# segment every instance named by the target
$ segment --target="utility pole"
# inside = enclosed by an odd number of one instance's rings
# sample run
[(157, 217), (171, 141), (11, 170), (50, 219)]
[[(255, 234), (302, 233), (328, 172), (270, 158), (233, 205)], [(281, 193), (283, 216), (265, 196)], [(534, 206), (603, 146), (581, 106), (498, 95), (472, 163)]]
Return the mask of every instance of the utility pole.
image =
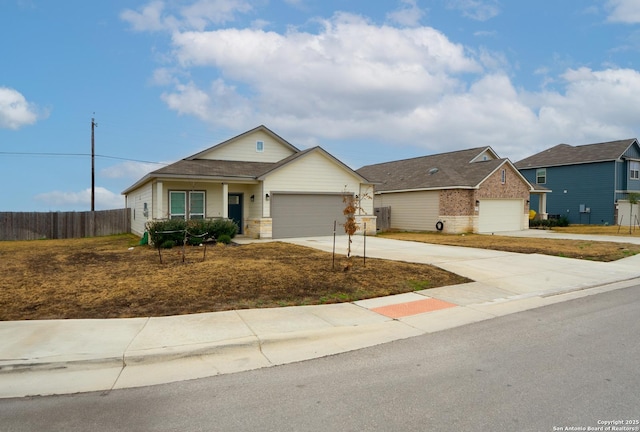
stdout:
[(95, 148), (94, 129), (98, 126), (93, 117), (91, 120), (91, 212), (95, 211)]

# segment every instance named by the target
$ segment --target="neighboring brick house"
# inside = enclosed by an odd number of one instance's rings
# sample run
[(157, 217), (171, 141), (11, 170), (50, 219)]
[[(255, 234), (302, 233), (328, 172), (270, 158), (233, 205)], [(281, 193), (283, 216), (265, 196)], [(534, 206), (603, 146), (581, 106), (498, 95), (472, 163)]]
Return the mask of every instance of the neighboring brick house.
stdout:
[(359, 174), (375, 183), (374, 207), (391, 207), (390, 228), (403, 230), (426, 231), (440, 230), (449, 233), (462, 233), (467, 232), (488, 233), (528, 229), (530, 193), (534, 192), (532, 187), (508, 159), (501, 159), (489, 146), (470, 149), (366, 166), (356, 170)]
[[(628, 199), (630, 193), (640, 193), (640, 147), (636, 138), (622, 140), (576, 146), (560, 144), (514, 163), (525, 178), (535, 186), (543, 186), (554, 191), (548, 195), (546, 206), (550, 216), (566, 216), (571, 224), (632, 224), (638, 212), (635, 207), (632, 214)], [(538, 212), (535, 201), (531, 207)]]
[[(126, 206), (131, 210), (131, 227), (133, 233), (142, 235), (147, 221), (176, 218), (183, 219), (226, 218), (235, 220), (242, 235), (259, 238), (277, 238), (332, 235), (335, 223), (344, 223), (344, 194), (364, 196), (374, 190), (370, 182), (321, 148), (315, 147), (301, 151), (264, 126), (259, 126), (210, 148), (148, 174), (123, 192), (126, 197)], [(372, 200), (362, 200), (360, 213), (355, 219), (367, 223), (367, 232), (376, 233), (376, 227)]]

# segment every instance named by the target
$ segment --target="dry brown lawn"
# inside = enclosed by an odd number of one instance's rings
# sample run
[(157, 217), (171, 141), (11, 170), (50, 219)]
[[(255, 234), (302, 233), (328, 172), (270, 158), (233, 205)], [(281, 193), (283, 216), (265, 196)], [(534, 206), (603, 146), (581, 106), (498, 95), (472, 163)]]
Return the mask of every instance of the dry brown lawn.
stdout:
[[(381, 234), (385, 237), (411, 241), (498, 250), (521, 253), (535, 253), (556, 256), (607, 262), (613, 261), (640, 253), (640, 245), (628, 243), (532, 238), (522, 238), (493, 235), (464, 234), (456, 235), (444, 234), (436, 232), (415, 233), (405, 232), (390, 232)], [(630, 234), (629, 227), (582, 225), (560, 228), (553, 228), (554, 231), (579, 234), (604, 235), (640, 238), (640, 229), (632, 229)]]
[(331, 254), (313, 249), (277, 242), (235, 246), (208, 246), (205, 260), (203, 247), (186, 247), (184, 261), (180, 247), (163, 251), (163, 264), (159, 261), (158, 251), (148, 246), (137, 246), (138, 238), (131, 236), (113, 236), (84, 239), (0, 242), (0, 320), (13, 320), (160, 316), (236, 309), (332, 303), (351, 301), (467, 282), (467, 279), (431, 266), (372, 259), (367, 259), (365, 267), (362, 258), (352, 258), (354, 267), (349, 271), (342, 271), (346, 259), (338, 256), (333, 270)]
[[(312, 249), (279, 242), (262, 243), (238, 246), (209, 246), (203, 262), (204, 247), (187, 247), (183, 258), (180, 248), (163, 251), (163, 264), (159, 261), (158, 251), (148, 246), (138, 246), (138, 237), (127, 235), (84, 239), (0, 242), (0, 320), (140, 317), (172, 315), (237, 309), (345, 302), (467, 282), (467, 279), (432, 266), (373, 259), (367, 259), (365, 267), (362, 258), (354, 257), (351, 271), (343, 271), (345, 256), (337, 256), (334, 269), (331, 254)], [(602, 261), (611, 261), (640, 253), (640, 244), (520, 238), (480, 235), (446, 235), (438, 233), (385, 233), (385, 237), (433, 243), (501, 250), (525, 253), (538, 253)], [(616, 227), (572, 226), (561, 230), (568, 232), (630, 236), (640, 236), (640, 231)]]

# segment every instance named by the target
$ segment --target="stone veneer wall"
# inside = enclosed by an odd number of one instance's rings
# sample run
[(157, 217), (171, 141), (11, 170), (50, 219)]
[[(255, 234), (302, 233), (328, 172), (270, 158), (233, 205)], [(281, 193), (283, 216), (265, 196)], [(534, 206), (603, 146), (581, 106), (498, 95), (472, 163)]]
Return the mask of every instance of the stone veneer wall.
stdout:
[(474, 232), (474, 229), (477, 225), (477, 216), (465, 215), (467, 216), (448, 216), (441, 218), (443, 222), (443, 233), (452, 234), (465, 233)]
[(483, 182), (478, 190), (458, 189), (442, 190), (440, 196), (440, 220), (444, 222), (443, 232), (448, 233), (476, 232), (478, 228), (478, 208), (475, 201), (482, 199), (522, 199), (525, 204), (523, 208), (523, 218), (528, 222), (530, 192), (529, 187), (512, 168), (506, 166), (506, 182), (502, 184), (502, 168), (498, 170)]
[(246, 220), (246, 224), (244, 234), (248, 237), (259, 239), (268, 239), (272, 238), (272, 218), (250, 218)]

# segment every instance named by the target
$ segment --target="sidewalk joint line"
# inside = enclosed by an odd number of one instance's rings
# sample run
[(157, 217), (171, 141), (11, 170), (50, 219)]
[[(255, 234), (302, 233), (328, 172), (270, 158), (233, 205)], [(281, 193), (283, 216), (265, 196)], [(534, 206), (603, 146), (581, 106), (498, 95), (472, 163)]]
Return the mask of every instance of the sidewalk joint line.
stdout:
[(274, 365), (274, 364), (263, 351), (262, 342), (261, 338), (260, 338), (254, 330), (245, 320), (241, 315), (237, 309), (235, 313), (251, 332), (253, 334), (257, 341), (259, 350), (261, 355), (265, 358), (270, 365)]

